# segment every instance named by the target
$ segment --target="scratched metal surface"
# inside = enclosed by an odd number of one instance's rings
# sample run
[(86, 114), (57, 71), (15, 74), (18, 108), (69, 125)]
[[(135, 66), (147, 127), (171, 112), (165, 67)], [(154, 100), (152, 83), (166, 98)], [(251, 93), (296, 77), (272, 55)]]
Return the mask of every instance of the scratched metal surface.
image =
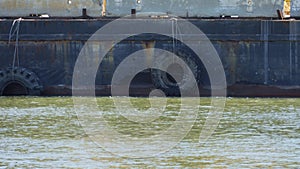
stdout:
[[(131, 9), (135, 9), (139, 12), (143, 12), (166, 13), (184, 17), (188, 16), (191, 17), (205, 17), (225, 15), (234, 15), (252, 17), (261, 17), (259, 16), (272, 17), (277, 16), (276, 11), (278, 9), (283, 9), (283, 0), (208, 0), (153, 0), (107, 0), (107, 16), (121, 16), (130, 14)], [(30, 14), (41, 14), (46, 13), (52, 16), (80, 16), (82, 8), (87, 8), (89, 16), (101, 16), (102, 6), (102, 0), (27, 0), (1, 0), (0, 3), (1, 10), (0, 11), (0, 16), (27, 16)], [(292, 0), (291, 11), (292, 16), (299, 16), (300, 12), (300, 0)]]

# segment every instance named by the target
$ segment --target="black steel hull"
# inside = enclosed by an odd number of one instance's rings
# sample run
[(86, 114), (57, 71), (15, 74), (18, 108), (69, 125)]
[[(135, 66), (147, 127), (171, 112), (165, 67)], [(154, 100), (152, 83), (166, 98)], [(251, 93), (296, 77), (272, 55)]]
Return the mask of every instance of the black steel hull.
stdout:
[[(291, 21), (287, 21), (266, 19), (203, 19), (197, 18), (188, 20), (195, 25), (206, 34), (218, 53), (222, 62), (225, 71), (227, 82), (227, 92), (228, 96), (242, 97), (300, 97), (300, 28), (300, 21), (295, 20)], [(40, 91), (40, 95), (50, 96), (57, 95), (72, 95), (72, 80), (74, 68), (77, 58), (83, 46), (90, 36), (106, 24), (114, 20), (114, 18), (82, 19), (27, 19), (20, 22), (18, 49), (18, 62), (14, 62), (15, 39), (9, 44), (9, 32), (12, 25), (13, 19), (6, 19), (0, 20), (0, 68), (3, 72), (9, 67), (22, 67), (34, 72), (41, 86)], [(161, 37), (145, 36), (127, 39), (116, 45), (114, 50), (104, 59), (101, 67), (98, 72), (96, 80), (96, 94), (102, 96), (110, 95), (111, 78), (117, 65), (128, 55), (133, 52), (146, 48), (153, 47), (172, 46), (169, 39), (165, 39)], [(152, 82), (150, 71), (144, 71), (134, 81), (131, 86), (131, 95), (136, 96), (147, 96), (151, 90), (155, 88)], [(201, 96), (210, 96), (209, 82), (209, 78), (204, 78), (199, 86)], [(4, 84), (0, 87), (3, 95), (5, 88)]]

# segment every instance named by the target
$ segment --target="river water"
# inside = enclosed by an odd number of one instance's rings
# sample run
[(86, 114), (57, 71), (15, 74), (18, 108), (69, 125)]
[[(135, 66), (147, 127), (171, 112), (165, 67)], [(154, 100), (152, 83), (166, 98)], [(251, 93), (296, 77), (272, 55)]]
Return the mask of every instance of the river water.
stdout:
[[(205, 144), (199, 144), (199, 134), (211, 107), (209, 98), (201, 98), (197, 120), (189, 133), (174, 147), (167, 151), (149, 158), (128, 158), (115, 155), (105, 149), (89, 136), (82, 127), (75, 110), (72, 97), (53, 97), (47, 98), (25, 97), (0, 97), (0, 168), (147, 168), (158, 168), (162, 167), (183, 168), (300, 168), (300, 99), (272, 99), (250, 98), (227, 98), (225, 108), (217, 128)], [(140, 137), (146, 137), (152, 133), (157, 133), (171, 125), (174, 121), (173, 116), (177, 116), (180, 105), (180, 98), (168, 98), (165, 111), (168, 115), (163, 115), (149, 124), (140, 125), (121, 118), (117, 114), (111, 97), (97, 98), (98, 109), (103, 112), (110, 125), (114, 126), (119, 133)], [(131, 98), (132, 106), (142, 113), (150, 107), (149, 100), (145, 98)], [(122, 107), (125, 112), (126, 107)]]

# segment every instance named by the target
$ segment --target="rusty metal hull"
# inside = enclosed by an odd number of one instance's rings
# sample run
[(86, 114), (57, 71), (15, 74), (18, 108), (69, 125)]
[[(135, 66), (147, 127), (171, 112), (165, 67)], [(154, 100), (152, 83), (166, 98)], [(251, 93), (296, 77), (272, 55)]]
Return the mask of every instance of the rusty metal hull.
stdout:
[[(220, 56), (226, 75), (228, 87), (228, 96), (265, 97), (300, 97), (300, 28), (300, 21), (294, 20), (271, 20), (267, 18), (263, 19), (211, 19), (191, 18), (187, 19), (205, 33), (210, 40)], [(72, 79), (74, 67), (78, 56), (83, 46), (90, 36), (106, 24), (115, 19), (113, 18), (97, 18), (95, 19), (26, 19), (20, 22), (18, 49), (19, 66), (30, 70), (37, 75), (43, 87), (41, 94), (49, 96), (54, 95), (72, 95)], [(155, 47), (167, 46), (172, 47), (171, 39), (165, 39), (162, 37), (143, 36), (127, 39), (118, 44), (115, 44), (114, 48), (102, 62), (96, 78), (96, 95), (110, 95), (110, 86), (112, 76), (117, 65), (129, 54), (139, 50), (144, 49), (150, 46)], [(0, 69), (4, 70), (8, 67), (12, 67), (15, 47), (15, 40), (12, 44), (8, 42), (10, 28), (14, 19), (2, 19), (0, 22)], [(133, 96), (147, 96), (153, 87), (151, 80), (150, 72), (144, 71), (133, 81), (131, 92)], [(201, 80), (200, 91), (202, 96), (206, 96), (210, 95), (209, 84), (209, 78), (205, 78)], [(158, 19), (162, 22), (168, 22), (170, 19)], [(143, 18), (139, 20), (143, 23)]]

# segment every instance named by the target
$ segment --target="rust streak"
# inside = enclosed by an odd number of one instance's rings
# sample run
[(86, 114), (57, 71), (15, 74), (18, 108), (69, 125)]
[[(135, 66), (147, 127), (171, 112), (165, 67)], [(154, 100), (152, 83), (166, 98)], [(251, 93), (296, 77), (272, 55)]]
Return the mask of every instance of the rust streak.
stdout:
[(151, 65), (153, 60), (154, 51), (155, 43), (156, 45), (155, 41), (144, 41), (143, 43), (142, 41), (143, 48), (147, 50), (145, 50), (146, 61), (148, 66), (150, 66)]

